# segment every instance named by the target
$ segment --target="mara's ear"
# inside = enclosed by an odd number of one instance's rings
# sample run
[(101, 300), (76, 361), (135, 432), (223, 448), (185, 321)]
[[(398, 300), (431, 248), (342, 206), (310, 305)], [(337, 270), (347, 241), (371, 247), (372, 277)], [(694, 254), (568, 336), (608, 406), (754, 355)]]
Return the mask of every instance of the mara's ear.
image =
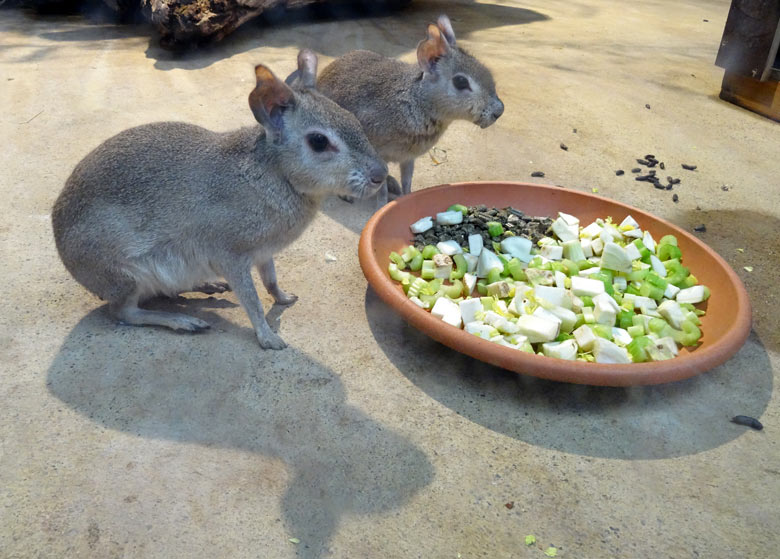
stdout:
[(450, 46), (455, 46), (456, 42), (455, 34), (452, 27), (450, 20), (446, 15), (442, 14), (437, 21), (437, 25), (447, 41)]
[(430, 73), (435, 72), (437, 61), (449, 52), (450, 48), (447, 42), (438, 26), (433, 24), (429, 24), (427, 29), (428, 37), (419, 43), (417, 49), (417, 54), (418, 62), (423, 71)]
[(285, 110), (294, 106), (295, 102), (292, 90), (282, 82), (264, 65), (257, 65), (255, 71), (257, 82), (255, 87), (249, 96), (249, 105), (257, 121), (265, 128), (268, 133), (272, 135), (276, 144), (281, 140), (284, 125), (282, 116)]
[(310, 89), (316, 87), (316, 80), (318, 60), (317, 55), (312, 51), (308, 49), (302, 49), (299, 53), (297, 58), (298, 64), (298, 75), (304, 88)]

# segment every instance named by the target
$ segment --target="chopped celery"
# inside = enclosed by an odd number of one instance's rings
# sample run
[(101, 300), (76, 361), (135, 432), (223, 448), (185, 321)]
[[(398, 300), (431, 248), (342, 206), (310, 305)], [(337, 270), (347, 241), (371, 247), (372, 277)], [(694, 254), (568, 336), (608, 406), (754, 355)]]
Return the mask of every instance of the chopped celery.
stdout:
[(626, 328), (626, 329), (629, 334), (632, 338), (636, 338), (644, 335), (645, 333), (644, 327), (640, 325), (633, 325)]
[(518, 281), (522, 281), (527, 279), (523, 265), (521, 261), (517, 258), (512, 258), (506, 265), (506, 267), (509, 272), (514, 280)]
[(670, 234), (671, 235), (666, 235), (664, 236), (658, 241), (657, 246), (659, 247), (663, 245), (667, 245), (678, 246), (678, 244), (677, 240), (675, 236)]
[(492, 237), (498, 237), (504, 233), (504, 229), (500, 222), (492, 221), (487, 223), (488, 234)]
[(409, 262), (409, 269), (413, 271), (419, 271), (421, 268), (424, 261), (423, 254), (418, 251), (417, 255)]
[(404, 270), (406, 267), (406, 261), (396, 252), (394, 251), (389, 254), (389, 259), (397, 265), (399, 270)]
[(406, 272), (401, 271), (397, 264), (395, 262), (391, 262), (388, 267), (388, 272), (390, 276), (394, 281), (401, 282), (405, 281), (409, 282), (410, 274)]
[(461, 212), (464, 216), (468, 214), (468, 208), (465, 206), (461, 204), (455, 204), (446, 209), (448, 210), (446, 211), (457, 211)]
[(681, 256), (681, 252), (679, 248), (675, 245), (667, 244), (660, 244), (657, 249), (657, 257), (662, 261), (673, 259), (679, 259)]
[(490, 269), (487, 275), (487, 283), (490, 284), (497, 282), (501, 280), (501, 270), (497, 268), (492, 268), (494, 269)]
[(476, 286), (478, 293), (482, 296), (488, 295), (487, 294), (487, 282), (483, 279), (481, 279), (477, 281)]
[(407, 263), (414, 259), (420, 252), (420, 251), (413, 246), (410, 245), (402, 249), (401, 255), (402, 259)]
[(433, 279), (435, 275), (436, 266), (432, 260), (425, 260), (422, 265), (421, 270), (421, 277), (426, 280)]
[(462, 278), (468, 270), (468, 264), (465, 258), (462, 254), (455, 254), (451, 257), (455, 265), (455, 269), (451, 272), (450, 276), (450, 280), (456, 280)]
[(407, 292), (408, 297), (410, 298), (419, 296), (423, 288), (427, 287), (428, 283), (424, 279), (417, 277), (411, 283), (408, 291)]
[(426, 245), (423, 249), (422, 254), (424, 259), (428, 260), (432, 259), (435, 254), (439, 254), (439, 250), (433, 245)]

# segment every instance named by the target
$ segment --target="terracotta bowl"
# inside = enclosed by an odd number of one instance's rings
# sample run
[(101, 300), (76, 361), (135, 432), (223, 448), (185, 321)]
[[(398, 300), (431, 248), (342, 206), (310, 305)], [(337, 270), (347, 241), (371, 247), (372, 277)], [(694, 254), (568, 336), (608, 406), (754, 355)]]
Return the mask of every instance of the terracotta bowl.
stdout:
[[(411, 325), (450, 348), (502, 368), (547, 379), (581, 384), (615, 386), (659, 384), (688, 378), (724, 363), (744, 344), (751, 327), (751, 304), (742, 282), (722, 258), (698, 239), (672, 224), (639, 209), (595, 195), (556, 187), (506, 182), (475, 182), (443, 185), (419, 191), (389, 203), (375, 214), (365, 226), (359, 244), (359, 260), (368, 282), (382, 299)], [(619, 223), (629, 213), (638, 221), (643, 230), (649, 230), (656, 240), (667, 234), (675, 235), (683, 255), (684, 263), (699, 280), (711, 289), (711, 297), (705, 304), (707, 313), (702, 319), (703, 339), (698, 347), (681, 350), (679, 357), (667, 361), (623, 365), (575, 362), (528, 354), (498, 345), (446, 324), (409, 301), (398, 284), (390, 279), (387, 272), (389, 253), (408, 245), (412, 238), (409, 226), (418, 219), (444, 210), (454, 203), (502, 208), (512, 206), (530, 215), (555, 217), (559, 210), (577, 216), (584, 224), (609, 216)]]

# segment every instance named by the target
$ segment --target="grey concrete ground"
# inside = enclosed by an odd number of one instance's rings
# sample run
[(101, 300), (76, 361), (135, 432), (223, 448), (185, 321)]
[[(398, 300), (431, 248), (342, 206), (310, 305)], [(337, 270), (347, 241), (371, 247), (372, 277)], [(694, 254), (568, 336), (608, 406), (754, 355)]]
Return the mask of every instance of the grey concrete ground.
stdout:
[[(0, 356), (0, 557), (535, 558), (553, 544), (562, 558), (757, 558), (777, 555), (780, 484), (780, 408), (774, 386), (780, 348), (777, 285), (780, 220), (780, 127), (717, 98), (722, 71), (713, 65), (729, 2), (610, 2), (605, 0), (497, 2), (419, 1), (400, 14), (356, 21), (290, 22), (274, 30), (250, 24), (218, 46), (176, 59), (155, 47), (147, 28), (114, 27), (71, 17), (38, 18), (15, 11), (0, 11), (0, 112), (2, 213), (0, 224)], [(55, 253), (49, 221), (50, 207), (74, 164), (98, 143), (126, 127), (163, 119), (185, 120), (221, 131), (253, 122), (245, 99), (253, 84), (252, 65), (262, 61), (286, 76), (301, 45), (330, 57), (363, 47), (411, 60), (425, 22), (448, 11), (462, 44), (493, 68), (507, 111), (495, 126), (482, 131), (466, 123), (453, 125), (437, 146), (447, 153), (443, 164), (419, 160), (415, 188), (468, 179), (536, 180), (599, 193), (657, 213), (685, 228), (707, 224), (701, 238), (719, 251), (745, 281), (755, 307), (753, 332), (744, 348), (726, 365), (688, 381), (659, 387), (612, 389), (565, 385), (507, 373), (451, 352), (400, 322), (367, 287), (355, 256), (358, 238), (372, 206), (329, 200), (310, 229), (276, 260), (282, 285), (302, 298), (292, 308), (271, 311), (289, 349), (263, 353), (232, 294), (170, 303), (212, 323), (212, 330), (199, 336), (115, 325), (104, 306), (69, 277)], [(677, 205), (670, 194), (613, 174), (649, 151), (664, 159), (682, 179)], [(759, 433), (727, 422), (735, 413), (759, 416), (767, 428)], [(700, 166), (694, 174), (678, 170), (682, 161)], [(536, 534), (538, 546), (523, 545), (526, 534)], [(323, 252), (331, 251), (339, 261), (325, 264)], [(535, 169), (547, 172), (545, 179), (528, 179)]]

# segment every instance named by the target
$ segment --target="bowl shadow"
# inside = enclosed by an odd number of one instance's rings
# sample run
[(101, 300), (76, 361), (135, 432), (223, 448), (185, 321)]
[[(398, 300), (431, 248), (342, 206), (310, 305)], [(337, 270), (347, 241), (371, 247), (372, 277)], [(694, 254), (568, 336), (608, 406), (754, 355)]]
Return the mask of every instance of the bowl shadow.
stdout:
[(407, 324), (369, 287), (364, 301), (369, 326), (378, 345), (400, 372), (432, 398), (464, 417), (495, 432), (541, 447), (592, 457), (623, 459), (660, 459), (694, 454), (718, 447), (738, 437), (746, 429), (728, 422), (731, 417), (738, 414), (761, 417), (772, 395), (773, 375), (768, 353), (754, 332), (740, 351), (727, 363), (708, 372), (683, 381), (656, 386), (600, 387), (561, 383), (519, 374), (492, 366), (447, 348)]
[[(328, 543), (344, 515), (370, 515), (398, 508), (433, 480), (433, 468), (424, 452), (403, 436), (379, 423), (346, 401), (345, 391), (338, 374), (292, 346), (281, 352), (259, 350), (252, 329), (239, 327), (218, 319), (209, 309), (218, 306), (210, 303), (192, 306), (185, 311), (220, 326), (210, 332), (193, 336), (152, 328), (137, 328), (114, 325), (103, 307), (89, 313), (69, 332), (48, 371), (47, 387), (56, 398), (101, 426), (146, 438), (199, 444), (207, 447), (239, 449), (283, 461), (290, 472), (290, 481), (280, 503), (286, 528), (302, 541), (295, 549), (299, 557), (320, 557), (328, 554)], [(181, 307), (177, 302), (156, 305)]]

